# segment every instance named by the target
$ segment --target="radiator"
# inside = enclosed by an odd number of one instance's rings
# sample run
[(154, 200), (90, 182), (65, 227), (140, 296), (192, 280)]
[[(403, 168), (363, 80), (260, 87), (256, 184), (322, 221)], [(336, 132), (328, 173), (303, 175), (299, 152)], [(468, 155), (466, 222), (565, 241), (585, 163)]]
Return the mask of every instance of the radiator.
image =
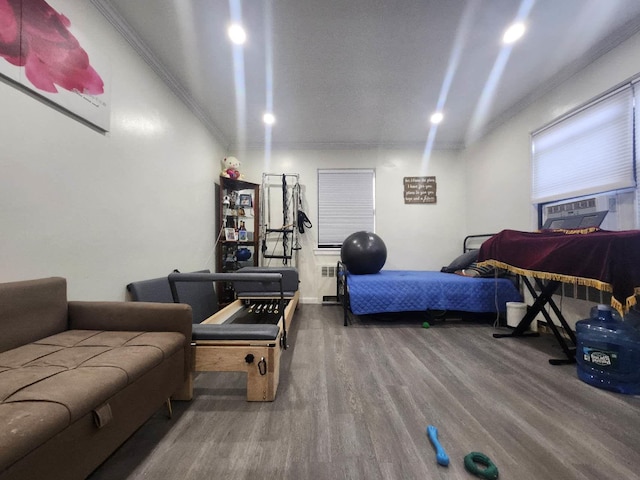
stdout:
[(319, 267), (317, 283), (318, 287), (318, 297), (322, 302), (335, 300), (336, 292), (336, 275), (337, 267), (334, 263), (333, 265), (323, 265)]

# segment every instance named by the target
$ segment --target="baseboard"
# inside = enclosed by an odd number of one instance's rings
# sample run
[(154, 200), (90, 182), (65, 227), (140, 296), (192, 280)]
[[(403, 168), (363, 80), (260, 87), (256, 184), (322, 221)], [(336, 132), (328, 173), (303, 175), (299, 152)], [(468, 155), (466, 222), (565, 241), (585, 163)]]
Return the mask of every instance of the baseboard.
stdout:
[(341, 303), (336, 295), (326, 295), (322, 297), (322, 305), (341, 305)]
[(321, 300), (317, 297), (300, 297), (299, 302), (299, 304), (322, 304)]

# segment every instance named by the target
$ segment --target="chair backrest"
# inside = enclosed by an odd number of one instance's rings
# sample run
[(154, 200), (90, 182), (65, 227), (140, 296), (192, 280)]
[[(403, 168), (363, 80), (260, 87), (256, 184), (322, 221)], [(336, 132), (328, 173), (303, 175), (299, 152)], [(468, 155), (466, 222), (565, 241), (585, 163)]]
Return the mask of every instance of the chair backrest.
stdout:
[[(199, 323), (218, 311), (218, 304), (213, 282), (182, 282), (176, 285), (180, 302), (192, 306), (193, 323)], [(158, 278), (133, 282), (127, 285), (127, 290), (130, 292), (132, 300), (139, 301), (165, 303), (174, 303), (167, 276)], [(193, 273), (211, 273), (210, 270), (201, 270)]]

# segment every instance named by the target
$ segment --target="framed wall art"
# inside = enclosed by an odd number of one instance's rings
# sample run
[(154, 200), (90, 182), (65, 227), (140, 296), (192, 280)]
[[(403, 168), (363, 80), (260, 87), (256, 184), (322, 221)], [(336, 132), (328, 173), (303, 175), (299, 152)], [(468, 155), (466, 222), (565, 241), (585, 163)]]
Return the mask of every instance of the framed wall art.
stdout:
[(239, 205), (242, 207), (252, 207), (252, 198), (251, 194), (240, 194), (239, 197)]
[(110, 124), (110, 61), (92, 42), (88, 31), (83, 31), (81, 4), (60, 0), (13, 0), (0, 3), (0, 75), (35, 93), (46, 100), (104, 131), (108, 131)]

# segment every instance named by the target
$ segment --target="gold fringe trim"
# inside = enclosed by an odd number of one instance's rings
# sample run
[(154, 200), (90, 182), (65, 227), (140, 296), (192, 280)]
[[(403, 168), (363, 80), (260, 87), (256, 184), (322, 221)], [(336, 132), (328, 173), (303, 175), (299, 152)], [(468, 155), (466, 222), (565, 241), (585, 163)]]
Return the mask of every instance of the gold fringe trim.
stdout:
[(634, 295), (627, 297), (626, 302), (626, 311), (633, 307), (637, 304), (637, 299), (636, 295), (640, 295), (640, 287), (635, 287), (634, 290)]
[[(589, 287), (593, 287), (601, 291), (612, 293), (613, 289), (611, 284), (594, 279), (553, 273), (549, 272), (542, 272), (520, 268), (495, 260), (486, 260), (477, 264), (480, 266), (486, 265), (504, 269), (508, 271), (516, 274), (538, 278), (545, 280), (551, 280), (582, 285)], [(617, 310), (622, 316), (629, 311), (629, 309), (637, 304), (637, 300), (636, 295), (640, 295), (640, 287), (635, 287), (633, 295), (626, 298), (624, 304), (612, 296), (611, 299), (611, 306)]]
[(640, 287), (634, 287), (634, 295), (627, 297), (624, 305), (619, 301), (612, 296), (611, 301), (611, 306), (616, 309), (621, 316), (623, 316), (628, 313), (631, 308), (637, 304), (637, 300), (636, 295), (640, 294)]
[(597, 227), (589, 227), (582, 229), (556, 229), (538, 230), (537, 233), (546, 233), (551, 232), (558, 233), (562, 233), (571, 235), (576, 234), (587, 234), (595, 232), (601, 229)]
[(589, 287), (593, 287), (601, 291), (612, 292), (612, 285), (595, 279), (567, 275), (548, 272), (543, 272), (516, 267), (496, 260), (487, 260), (478, 264), (479, 265), (489, 265), (507, 270), (513, 273), (547, 280), (551, 280), (588, 286)]
[(624, 310), (621, 302), (620, 302), (616, 299), (613, 296), (611, 299), (611, 305), (620, 315), (624, 315)]

